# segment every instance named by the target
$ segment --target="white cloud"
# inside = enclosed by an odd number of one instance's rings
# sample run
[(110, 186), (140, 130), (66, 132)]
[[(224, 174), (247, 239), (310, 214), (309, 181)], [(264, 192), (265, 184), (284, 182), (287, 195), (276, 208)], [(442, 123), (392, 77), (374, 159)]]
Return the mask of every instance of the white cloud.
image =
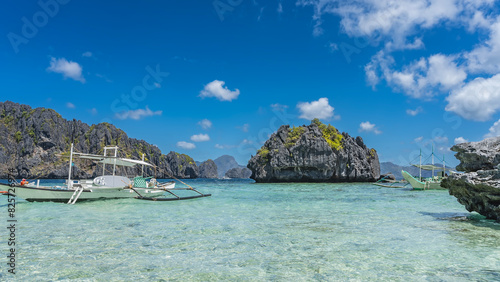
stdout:
[[(397, 1), (387, 0), (358, 0), (354, 1), (340, 0), (298, 0), (297, 5), (304, 6), (314, 6), (313, 20), (316, 22), (312, 33), (317, 35), (322, 33), (323, 16), (327, 14), (339, 15), (341, 28), (349, 37), (369, 37), (365, 40), (375, 43), (382, 40), (388, 41), (386, 46), (395, 49), (415, 48), (415, 42), (411, 36), (420, 35), (424, 31), (445, 23), (457, 23), (462, 24), (472, 29), (487, 25), (488, 21), (482, 11), (493, 5), (494, 1), (490, 0), (442, 0), (438, 1), (420, 0), (401, 0)], [(414, 42), (409, 44), (408, 40)]]
[(298, 108), (301, 114), (299, 118), (310, 120), (315, 118), (322, 119), (328, 119), (334, 116), (334, 108), (329, 105), (328, 98), (321, 98), (317, 101), (307, 102), (301, 102), (297, 104), (297, 108)]
[(241, 126), (236, 127), (242, 130), (244, 132), (248, 132), (249, 130), (250, 125), (248, 124), (244, 124), (244, 125), (240, 127)]
[(220, 149), (224, 149), (224, 146), (219, 144), (215, 144), (215, 148)]
[(280, 14), (284, 13), (283, 12), (283, 8), (281, 2), (279, 3), (278, 4), (277, 12)]
[(432, 55), (428, 58), (422, 58), (402, 67), (401, 71), (393, 68), (395, 61), (391, 55), (387, 55), (383, 50), (373, 57), (370, 63), (365, 66), (365, 72), (368, 82), (373, 86), (379, 83), (381, 77), (386, 80), (389, 85), (395, 89), (415, 98), (429, 98), (441, 93), (462, 85), (467, 76), (463, 66), (458, 66), (456, 62), (457, 56), (448, 56), (441, 54)]
[(190, 137), (191, 141), (198, 142), (205, 142), (210, 140), (210, 138), (208, 134), (197, 134), (199, 135), (194, 135)]
[(224, 86), (225, 82), (224, 81), (214, 80), (206, 85), (202, 91), (201, 91), (199, 96), (203, 98), (206, 97), (214, 97), (221, 101), (231, 101), (238, 98), (236, 97), (238, 97), (240, 93), (239, 89), (237, 89), (233, 91), (229, 90), (228, 88)]
[(93, 56), (92, 52), (88, 51), (86, 52), (85, 52), (81, 55), (84, 57), (92, 57)]
[(90, 111), (91, 114), (93, 115), (97, 115), (98, 114), (98, 110), (96, 108), (92, 108)]
[(67, 102), (66, 105), (67, 108), (72, 109), (76, 108), (74, 104), (70, 102)]
[(454, 139), (454, 144), (457, 144), (464, 143), (468, 142), (468, 140), (462, 137), (458, 137)]
[(448, 103), (445, 109), (455, 113), (467, 119), (479, 121), (485, 121), (491, 118), (493, 114), (500, 110), (500, 74), (499, 74), (487, 79), (481, 78), (477, 78), (464, 85), (463, 87), (453, 91), (451, 93), (446, 99)]
[(50, 62), (50, 66), (47, 69), (47, 71), (52, 72), (59, 73), (63, 74), (64, 78), (70, 78), (80, 82), (85, 83), (85, 79), (82, 75), (82, 67), (77, 63), (72, 61), (68, 61), (64, 58), (57, 59), (53, 57), (52, 57)]
[(423, 139), (425, 137), (421, 136), (419, 137), (418, 137), (414, 139), (415, 143), (420, 143)]
[(288, 110), (288, 106), (286, 105), (284, 105), (277, 103), (270, 105), (273, 111), (277, 111), (284, 112), (287, 108)]
[(423, 111), (422, 107), (418, 107), (414, 110), (408, 109), (407, 108), (406, 113), (411, 116), (415, 116), (422, 112)]
[(128, 119), (139, 120), (145, 117), (154, 116), (158, 116), (162, 115), (162, 111), (161, 110), (157, 111), (151, 111), (147, 105), (145, 109), (141, 109), (125, 111), (120, 113), (116, 113), (115, 116), (118, 119), (123, 120)]
[(500, 120), (497, 120), (489, 129), (489, 133), (488, 133), (484, 136), (485, 138), (496, 137), (500, 136)]
[(213, 124), (212, 123), (211, 121), (207, 119), (204, 119), (200, 121), (199, 120), (198, 125), (200, 125), (203, 129), (207, 130), (211, 128)]
[(156, 88), (161, 88), (161, 84), (157, 82), (155, 82), (154, 85)]
[(445, 143), (445, 144), (449, 142), (449, 140), (447, 136), (436, 136), (434, 139), (435, 142), (438, 143)]
[(183, 141), (178, 141), (180, 142), (177, 142), (176, 146), (181, 148), (189, 150), (194, 149), (196, 148), (195, 144)]
[(371, 123), (368, 121), (364, 122), (363, 121), (360, 125), (359, 131), (362, 132), (372, 132), (378, 135), (382, 133), (376, 126), (376, 125)]

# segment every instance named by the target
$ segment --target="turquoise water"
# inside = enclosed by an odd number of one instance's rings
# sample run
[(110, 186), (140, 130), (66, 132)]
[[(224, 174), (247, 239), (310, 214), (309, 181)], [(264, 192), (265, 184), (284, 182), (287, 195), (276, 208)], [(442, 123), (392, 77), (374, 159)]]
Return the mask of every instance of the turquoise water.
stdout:
[[(131, 199), (82, 202), (72, 206), (59, 203), (30, 203), (19, 200), (16, 213), (18, 221), (17, 240), (17, 272), (15, 276), (7, 273), (6, 258), (7, 252), (6, 229), (2, 228), (1, 280), (15, 280), (19, 281), (76, 279), (94, 281), (146, 280), (151, 281), (166, 280), (191, 281), (229, 280), (250, 281), (274, 280), (283, 281), (337, 280), (388, 281), (500, 281), (500, 225), (477, 214), (470, 214), (446, 191), (415, 191), (377, 187), (367, 184), (254, 184), (247, 180), (191, 180), (190, 184), (213, 197), (173, 202), (154, 202)], [(2, 223), (7, 226), (6, 197), (0, 197)]]

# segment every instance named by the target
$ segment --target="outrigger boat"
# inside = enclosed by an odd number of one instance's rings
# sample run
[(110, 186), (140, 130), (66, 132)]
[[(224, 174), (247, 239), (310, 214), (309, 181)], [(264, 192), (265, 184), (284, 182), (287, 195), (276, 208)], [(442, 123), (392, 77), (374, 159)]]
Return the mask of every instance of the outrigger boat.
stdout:
[[(0, 190), (5, 190), (17, 197), (30, 201), (51, 201), (66, 202), (73, 205), (78, 200), (89, 200), (108, 199), (131, 198), (150, 200), (168, 201), (190, 199), (210, 196), (210, 194), (204, 194), (184, 183), (190, 188), (175, 188), (175, 181), (161, 183), (151, 177), (144, 177), (144, 166), (153, 167), (155, 166), (144, 161), (144, 154), (142, 160), (136, 160), (117, 157), (117, 153), (118, 147), (105, 147), (103, 156), (98, 155), (78, 153), (73, 151), (73, 144), (71, 144), (68, 178), (63, 186), (41, 186), (38, 179), (37, 184), (29, 184), (19, 183), (11, 177), (8, 184), (0, 184)], [(72, 180), (71, 175), (74, 158), (94, 160), (93, 161), (103, 164), (103, 175), (90, 180)], [(137, 165), (142, 165), (142, 174), (132, 179), (122, 176), (115, 175), (116, 171), (116, 166), (134, 167)], [(172, 190), (191, 190), (198, 194), (194, 196), (182, 197), (175, 194)], [(113, 165), (112, 175), (105, 175), (106, 170), (105, 168), (106, 164)], [(114, 156), (107, 156), (107, 150), (115, 150)], [(165, 193), (168, 193), (169, 197), (165, 197)]]
[[(431, 154), (432, 160), (432, 164), (428, 165), (422, 165), (422, 155), (420, 150), (420, 162), (418, 165), (414, 164), (412, 165), (419, 168), (419, 177), (417, 178), (412, 175), (406, 171), (402, 170), (402, 175), (407, 182), (413, 187), (413, 190), (443, 190), (447, 188), (441, 187), (441, 181), (447, 177), (446, 172), (455, 173), (455, 172), (451, 170), (446, 168), (445, 164), (444, 155), (443, 158), (443, 163), (442, 167), (434, 165), (434, 151), (433, 149)], [(425, 178), (422, 177), (422, 170), (432, 171), (431, 177)], [(436, 170), (438, 173), (437, 175), (433, 175)]]

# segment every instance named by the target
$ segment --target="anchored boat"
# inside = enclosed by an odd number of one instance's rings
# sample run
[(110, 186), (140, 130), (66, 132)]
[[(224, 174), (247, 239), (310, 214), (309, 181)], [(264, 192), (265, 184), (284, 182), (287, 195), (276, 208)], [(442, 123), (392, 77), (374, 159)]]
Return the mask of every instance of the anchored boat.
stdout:
[[(434, 151), (433, 149), (431, 154), (432, 160), (432, 164), (428, 165), (422, 165), (422, 157), (421, 150), (419, 155), (420, 161), (419, 165), (414, 164), (412, 165), (419, 168), (419, 177), (412, 176), (411, 174), (406, 171), (402, 170), (402, 175), (407, 182), (413, 187), (413, 190), (441, 190), (446, 188), (441, 187), (441, 181), (447, 177), (447, 172), (454, 173), (455, 172), (447, 168), (446, 169), (444, 157), (443, 155), (443, 163), (442, 167), (434, 165)], [(422, 170), (432, 171), (431, 177), (422, 177)], [(436, 171), (438, 175), (434, 175)]]
[[(71, 144), (68, 178), (64, 185), (56, 186), (41, 186), (38, 180), (36, 184), (17, 183), (13, 177), (9, 178), (9, 184), (0, 184), (0, 190), (5, 190), (17, 197), (22, 198), (28, 201), (53, 201), (66, 202), (73, 205), (78, 200), (93, 200), (104, 199), (135, 198), (147, 200), (151, 200), (161, 196), (161, 199), (179, 200), (210, 196), (210, 194), (203, 194), (186, 184), (190, 188), (175, 188), (175, 181), (161, 183), (152, 177), (144, 177), (144, 166), (154, 167), (154, 165), (144, 161), (144, 154), (142, 160), (136, 160), (117, 157), (117, 153), (118, 147), (105, 147), (103, 156), (98, 155), (78, 153), (73, 151), (73, 144)], [(71, 175), (73, 163), (73, 159), (85, 159), (94, 161), (103, 165), (103, 175), (90, 180), (72, 180)], [(117, 166), (134, 167), (138, 165), (142, 166), (142, 174), (132, 179), (122, 176), (115, 175)], [(176, 195), (172, 190), (191, 190), (197, 193), (197, 195), (188, 197), (181, 197)], [(112, 175), (105, 175), (107, 164), (113, 166)], [(107, 150), (114, 150), (114, 156), (107, 156)], [(165, 197), (165, 193), (173, 197)]]

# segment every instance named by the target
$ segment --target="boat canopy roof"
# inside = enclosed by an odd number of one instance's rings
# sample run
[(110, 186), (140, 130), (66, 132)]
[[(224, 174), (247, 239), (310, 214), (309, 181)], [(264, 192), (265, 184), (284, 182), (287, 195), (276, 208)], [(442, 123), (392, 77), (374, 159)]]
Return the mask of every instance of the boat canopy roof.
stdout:
[(447, 168), (442, 169), (444, 168), (442, 166), (430, 165), (422, 165), (414, 164), (412, 165), (418, 168), (421, 168), (423, 170), (430, 170), (428, 171), (434, 170), (438, 170), (452, 171), (451, 169)]
[(122, 158), (109, 156), (104, 156), (89, 154), (77, 153), (73, 153), (73, 157), (83, 159), (90, 159), (98, 162), (104, 164), (110, 164), (114, 165), (132, 167), (136, 165), (155, 166), (151, 164), (150, 163), (139, 160), (135, 160), (126, 158)]

